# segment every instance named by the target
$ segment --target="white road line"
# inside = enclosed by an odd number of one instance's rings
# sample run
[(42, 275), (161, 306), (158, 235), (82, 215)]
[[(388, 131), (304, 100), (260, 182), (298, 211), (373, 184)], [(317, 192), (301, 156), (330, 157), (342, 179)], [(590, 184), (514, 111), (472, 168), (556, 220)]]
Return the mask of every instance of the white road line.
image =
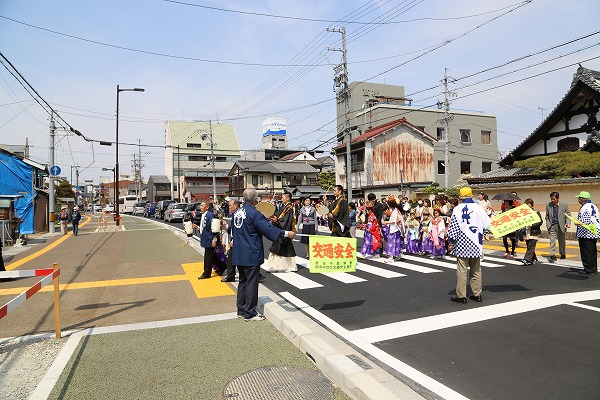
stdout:
[(407, 276), (404, 274), (393, 271), (390, 271), (386, 269), (377, 267), (363, 263), (357, 262), (357, 270), (373, 274), (385, 278), (394, 278)]
[(438, 273), (443, 271), (436, 269), (422, 266), (418, 265), (414, 265), (402, 260), (400, 261), (395, 261), (388, 263), (388, 265), (417, 272), (422, 273)]
[(278, 294), (287, 301), (328, 328), (330, 330), (346, 340), (354, 346), (360, 349), (364, 352), (379, 360), (408, 378), (444, 399), (461, 400), (468, 400), (468, 398), (453, 390), (425, 374), (424, 374), (373, 345), (366, 342), (352, 332), (347, 330), (334, 321), (313, 308), (288, 292), (283, 292)]
[(589, 310), (600, 312), (600, 308), (599, 307), (595, 307), (584, 304), (574, 303), (567, 303), (567, 305), (578, 307)]
[[(366, 280), (350, 273), (338, 272), (333, 272), (331, 273), (321, 273), (322, 275), (347, 284), (362, 282), (366, 281)], [(306, 259), (296, 256), (296, 263), (303, 267), (308, 268), (310, 262)]]
[(499, 304), (431, 316), (381, 325), (355, 331), (353, 332), (367, 342), (372, 343), (399, 338), (472, 323), (513, 315), (569, 303), (600, 299), (600, 290), (540, 296)]
[(404, 254), (402, 256), (404, 260), (405, 259), (426, 264), (431, 265), (452, 269), (456, 270), (456, 265), (449, 262), (447, 262), (435, 259), (430, 259), (429, 256), (424, 256), (420, 257)]
[[(272, 273), (271, 275), (276, 277), (299, 289), (306, 289), (322, 287), (323, 285), (302, 276), (296, 273), (287, 273), (283, 272), (281, 273)], [(260, 267), (268, 272), (268, 265), (266, 260)]]

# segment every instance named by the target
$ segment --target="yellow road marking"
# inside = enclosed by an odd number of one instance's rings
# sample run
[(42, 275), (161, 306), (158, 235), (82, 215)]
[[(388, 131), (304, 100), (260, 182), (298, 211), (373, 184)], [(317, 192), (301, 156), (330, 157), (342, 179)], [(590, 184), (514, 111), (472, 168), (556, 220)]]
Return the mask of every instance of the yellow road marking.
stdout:
[[(65, 235), (53, 243), (38, 251), (24, 258), (9, 264), (5, 267), (7, 271), (10, 271), (17, 268), (22, 265), (30, 261), (51, 250), (56, 247), (63, 242), (72, 235), (72, 230)], [(91, 221), (91, 217), (86, 216), (87, 220), (80, 224), (80, 228), (84, 226)]]
[(236, 293), (233, 290), (228, 284), (221, 282), (221, 277), (213, 273), (212, 278), (200, 280), (197, 278), (204, 272), (204, 263), (187, 263), (185, 264), (181, 264), (198, 298), (202, 298), (211, 297), (232, 295)]
[[(121, 286), (154, 283), (172, 282), (179, 281), (185, 281), (190, 278), (186, 275), (183, 274), (179, 275), (175, 275), (146, 278), (135, 278), (86, 282), (68, 283), (59, 285), (59, 290), (70, 290), (85, 289), (105, 287)], [(0, 289), (0, 296), (5, 295), (16, 295), (22, 293), (30, 287), (21, 287), (19, 288), (14, 288)], [(40, 292), (49, 292), (53, 291), (53, 287), (51, 284), (40, 289)]]

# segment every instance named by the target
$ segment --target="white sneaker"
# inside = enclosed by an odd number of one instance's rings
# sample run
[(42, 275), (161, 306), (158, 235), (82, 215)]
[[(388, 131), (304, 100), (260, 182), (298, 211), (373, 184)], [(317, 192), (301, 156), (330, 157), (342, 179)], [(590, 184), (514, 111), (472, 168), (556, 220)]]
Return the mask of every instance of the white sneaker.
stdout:
[(261, 321), (266, 319), (263, 315), (259, 314), (258, 314), (253, 317), (248, 319), (244, 319), (245, 322), (256, 321)]

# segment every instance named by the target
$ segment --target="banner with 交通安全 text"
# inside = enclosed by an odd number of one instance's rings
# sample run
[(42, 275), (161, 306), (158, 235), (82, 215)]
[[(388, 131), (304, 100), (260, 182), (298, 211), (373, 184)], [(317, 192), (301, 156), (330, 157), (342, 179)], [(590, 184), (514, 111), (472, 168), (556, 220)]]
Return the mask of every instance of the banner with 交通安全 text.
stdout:
[(309, 238), (309, 249), (310, 257), (309, 268), (311, 273), (349, 272), (356, 272), (356, 252), (357, 242), (356, 238), (347, 238), (327, 236), (315, 236), (311, 235)]
[(531, 208), (526, 204), (522, 205), (495, 216), (491, 219), (490, 230), (494, 235), (496, 237), (500, 237), (530, 225), (541, 222), (539, 215)]

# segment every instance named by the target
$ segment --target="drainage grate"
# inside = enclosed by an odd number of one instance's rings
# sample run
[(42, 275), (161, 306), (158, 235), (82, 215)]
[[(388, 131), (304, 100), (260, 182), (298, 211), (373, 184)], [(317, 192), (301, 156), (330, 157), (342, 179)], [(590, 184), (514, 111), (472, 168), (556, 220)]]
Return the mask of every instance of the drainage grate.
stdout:
[(262, 368), (248, 372), (233, 379), (223, 388), (223, 399), (248, 400), (268, 400), (272, 399), (283, 400), (311, 399), (318, 400), (327, 400), (333, 396), (333, 387), (331, 383), (321, 372), (314, 370), (284, 366)]

